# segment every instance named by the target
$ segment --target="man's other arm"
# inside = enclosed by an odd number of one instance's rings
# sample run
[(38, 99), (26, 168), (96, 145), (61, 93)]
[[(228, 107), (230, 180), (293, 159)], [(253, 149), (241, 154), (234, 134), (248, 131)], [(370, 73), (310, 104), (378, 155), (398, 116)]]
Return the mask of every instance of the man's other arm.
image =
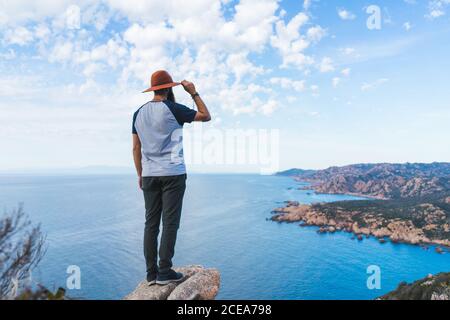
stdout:
[(134, 162), (135, 166), (138, 177), (138, 185), (142, 190), (142, 165), (141, 158), (142, 160), (141, 146), (141, 142), (138, 135), (136, 134), (132, 134), (133, 140), (133, 149), (132, 147)]

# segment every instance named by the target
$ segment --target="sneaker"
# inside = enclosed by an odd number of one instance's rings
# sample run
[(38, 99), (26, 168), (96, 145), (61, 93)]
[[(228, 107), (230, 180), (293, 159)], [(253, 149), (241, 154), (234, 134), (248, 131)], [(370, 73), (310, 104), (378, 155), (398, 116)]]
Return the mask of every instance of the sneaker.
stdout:
[(156, 282), (157, 274), (155, 273), (150, 273), (152, 274), (147, 274), (147, 282), (149, 286), (156, 284)]
[(159, 285), (166, 285), (173, 282), (179, 282), (183, 280), (183, 274), (170, 269), (169, 272), (162, 274), (158, 273), (156, 280), (156, 283)]

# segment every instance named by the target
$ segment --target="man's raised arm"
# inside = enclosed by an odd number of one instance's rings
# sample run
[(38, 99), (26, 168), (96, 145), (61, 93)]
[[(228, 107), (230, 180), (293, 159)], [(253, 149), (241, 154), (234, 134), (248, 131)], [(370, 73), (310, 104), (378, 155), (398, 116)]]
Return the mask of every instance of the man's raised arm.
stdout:
[(188, 92), (192, 97), (197, 107), (197, 113), (194, 119), (194, 121), (198, 121), (207, 122), (211, 120), (211, 116), (208, 109), (206, 105), (200, 96), (197, 92), (195, 87), (193, 83), (185, 80), (184, 79), (181, 83), (186, 92)]

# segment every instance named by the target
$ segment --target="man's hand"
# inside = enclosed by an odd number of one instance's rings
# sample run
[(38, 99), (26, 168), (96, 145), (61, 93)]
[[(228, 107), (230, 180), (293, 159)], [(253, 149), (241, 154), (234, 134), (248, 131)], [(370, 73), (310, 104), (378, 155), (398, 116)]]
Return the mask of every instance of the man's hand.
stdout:
[(196, 89), (194, 84), (193, 83), (186, 80), (183, 80), (181, 83), (185, 91), (192, 95), (196, 93)]
[(142, 186), (143, 179), (142, 181), (142, 176), (138, 176), (138, 185), (141, 190), (143, 189), (143, 184)]
[(194, 121), (199, 121), (206, 122), (211, 120), (211, 117), (207, 107), (206, 106), (202, 99), (199, 95), (194, 96), (195, 93), (197, 93), (195, 87), (193, 83), (185, 80), (184, 79), (181, 83), (185, 91), (189, 93), (192, 97), (193, 98), (198, 110), (195, 116)]

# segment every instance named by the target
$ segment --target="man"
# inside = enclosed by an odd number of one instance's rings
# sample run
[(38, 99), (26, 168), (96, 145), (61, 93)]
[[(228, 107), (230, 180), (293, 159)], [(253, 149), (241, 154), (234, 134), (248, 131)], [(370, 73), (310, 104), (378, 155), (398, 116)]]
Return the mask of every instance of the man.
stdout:
[[(134, 115), (132, 128), (134, 161), (138, 176), (139, 187), (143, 190), (146, 214), (144, 237), (144, 253), (147, 270), (147, 280), (150, 286), (156, 283), (162, 285), (183, 280), (183, 275), (172, 270), (172, 261), (182, 209), (182, 202), (185, 190), (186, 170), (183, 157), (182, 140), (182, 132), (183, 124), (195, 121), (209, 122), (211, 117), (207, 107), (197, 92), (193, 83), (184, 80), (180, 83), (173, 82), (172, 78), (166, 71), (160, 70), (151, 75), (151, 87), (143, 92), (154, 92), (154, 98), (137, 110)], [(181, 84), (186, 92), (190, 94), (197, 107), (198, 112), (183, 105), (176, 103), (172, 88)], [(159, 224), (162, 218), (163, 227), (159, 252), (159, 268), (157, 264)]]

